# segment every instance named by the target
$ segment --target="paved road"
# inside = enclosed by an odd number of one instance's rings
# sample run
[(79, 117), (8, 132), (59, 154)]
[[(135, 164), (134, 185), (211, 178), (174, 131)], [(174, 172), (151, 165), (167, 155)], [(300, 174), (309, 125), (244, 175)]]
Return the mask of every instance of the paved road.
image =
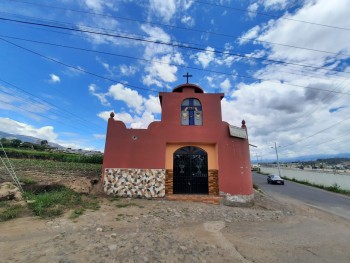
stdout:
[(259, 186), (262, 190), (273, 195), (275, 194), (295, 199), (303, 202), (311, 206), (337, 215), (346, 218), (350, 220), (350, 197), (344, 196), (313, 187), (307, 186), (289, 181), (285, 181), (285, 185), (272, 185), (267, 183), (265, 175), (258, 174), (253, 171), (253, 182)]

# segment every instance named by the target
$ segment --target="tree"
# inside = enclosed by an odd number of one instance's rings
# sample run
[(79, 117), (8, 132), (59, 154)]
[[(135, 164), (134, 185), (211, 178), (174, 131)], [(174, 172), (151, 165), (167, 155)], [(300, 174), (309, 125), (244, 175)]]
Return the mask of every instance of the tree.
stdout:
[(33, 143), (27, 142), (23, 142), (25, 143), (22, 143), (21, 147), (30, 149), (34, 149), (34, 147)]
[(11, 140), (11, 145), (12, 147), (16, 147), (16, 148), (20, 146), (22, 142), (22, 141), (18, 139), (15, 139)]
[(48, 141), (46, 140), (42, 140), (41, 143), (42, 146), (47, 146), (48, 145)]
[(2, 147), (7, 147), (11, 146), (11, 141), (5, 138), (1, 138), (0, 140), (2, 145), (4, 146)]

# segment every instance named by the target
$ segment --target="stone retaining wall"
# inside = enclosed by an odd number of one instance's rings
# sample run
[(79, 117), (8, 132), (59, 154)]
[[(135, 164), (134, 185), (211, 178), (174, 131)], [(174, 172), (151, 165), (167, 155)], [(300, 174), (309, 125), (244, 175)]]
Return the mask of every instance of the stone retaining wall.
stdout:
[(112, 168), (106, 168), (105, 171), (103, 186), (104, 190), (108, 195), (111, 194), (123, 197), (144, 197), (148, 198), (155, 197), (165, 197), (165, 169), (134, 169)]

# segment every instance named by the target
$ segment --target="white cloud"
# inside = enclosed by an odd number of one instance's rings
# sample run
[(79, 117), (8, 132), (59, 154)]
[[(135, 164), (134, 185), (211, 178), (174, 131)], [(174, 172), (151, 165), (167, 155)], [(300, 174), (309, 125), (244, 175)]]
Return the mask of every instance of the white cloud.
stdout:
[(257, 37), (258, 35), (260, 30), (260, 26), (258, 25), (256, 26), (255, 26), (241, 36), (238, 40), (239, 44), (241, 45), (246, 43), (252, 39), (258, 38)]
[(128, 107), (134, 109), (138, 112), (139, 112), (143, 109), (142, 105), (143, 103), (143, 99), (141, 95), (136, 91), (126, 87), (122, 84), (119, 83), (114, 85), (110, 86), (108, 93), (108, 96), (111, 96), (113, 99), (122, 101), (126, 103)]
[[(171, 53), (174, 49), (171, 47), (166, 45), (162, 45), (154, 43), (142, 43), (145, 47), (144, 54), (143, 56), (145, 59), (152, 60), (157, 56)], [(148, 39), (152, 41), (158, 41), (168, 43), (171, 41), (171, 37), (162, 29), (158, 27), (153, 27), (146, 24), (145, 25), (141, 25), (141, 29), (146, 33), (149, 35)]]
[(116, 72), (118, 71), (118, 68), (115, 66), (109, 64), (99, 57), (96, 57), (96, 59), (107, 72), (109, 76), (114, 77), (116, 76)]
[(4, 118), (0, 117), (0, 123), (1, 131), (9, 133), (14, 134), (29, 136), (36, 137), (36, 138), (45, 139), (51, 142), (53, 142), (57, 139), (58, 135), (55, 133), (54, 128), (53, 126), (44, 126), (39, 128), (20, 122), (14, 120), (9, 118)]
[(131, 123), (131, 128), (137, 129), (140, 128), (147, 128), (150, 123), (156, 120), (153, 114), (149, 112), (145, 111), (142, 115), (142, 116), (134, 118), (134, 120), (132, 124)]
[(215, 49), (211, 47), (207, 47), (205, 51), (198, 52), (198, 53), (190, 57), (194, 59), (196, 64), (201, 64), (203, 68), (207, 68), (207, 67), (210, 63), (211, 62), (215, 60), (215, 52), (214, 54)]
[(149, 98), (144, 101), (145, 106), (146, 110), (147, 111), (151, 113), (161, 113), (161, 108), (159, 98), (156, 96), (149, 95)]
[(180, 53), (176, 52), (176, 53), (165, 55), (153, 62), (147, 65), (145, 68), (146, 75), (143, 78), (143, 84), (148, 86), (152, 85), (156, 85), (159, 87), (164, 87), (163, 83), (174, 83), (177, 79), (177, 75), (178, 67), (175, 65), (171, 65), (171, 63), (176, 63), (174, 64), (180, 65), (184, 64), (182, 56)]
[[(142, 115), (136, 114), (132, 115), (126, 112), (116, 113), (114, 119), (117, 120), (124, 122), (126, 125), (128, 127), (136, 129), (143, 129), (147, 128), (150, 123), (156, 120), (152, 112), (150, 112), (146, 110), (146, 111), (141, 114)], [(111, 111), (105, 111), (97, 114), (97, 116), (105, 120), (106, 121), (108, 121), (110, 114)]]
[(104, 134), (93, 134), (93, 137), (97, 139), (106, 139), (106, 135)]
[[(42, 101), (38, 99), (33, 101), (33, 97), (27, 94), (20, 92), (19, 90), (15, 91), (7, 88), (0, 85), (0, 109), (14, 112), (17, 114), (21, 114), (29, 117), (33, 119), (38, 121), (43, 118), (43, 113), (47, 114), (53, 108), (46, 102)], [(55, 118), (55, 116), (49, 115), (51, 118)]]
[(97, 0), (82, 0), (83, 4), (87, 7), (95, 12), (99, 12), (100, 13), (107, 7), (111, 9), (113, 8), (113, 2), (115, 1)]
[[(343, 32), (343, 31), (332, 28), (292, 21), (280, 18), (282, 19), (273, 20), (265, 27), (258, 40), (291, 45), (313, 49), (328, 51), (336, 53), (350, 53), (350, 35)], [(346, 28), (350, 28), (350, 20), (347, 18), (350, 11), (350, 6), (347, 1), (336, 1), (320, 0), (318, 1), (310, 1), (302, 8), (298, 9), (295, 14), (286, 13), (283, 18), (305, 21), (311, 21), (315, 23), (339, 26)], [(273, 45), (263, 44), (270, 49), (270, 53), (269, 58), (317, 66), (322, 66), (331, 58), (337, 58), (333, 55), (304, 49), (295, 49), (279, 45)], [(347, 55), (343, 55), (342, 58), (350, 57)]]
[(61, 81), (60, 77), (59, 76), (54, 74), (50, 74), (50, 78), (49, 82), (54, 83), (60, 83)]
[(149, 6), (151, 13), (157, 16), (162, 18), (164, 22), (169, 22), (172, 18), (176, 11), (177, 6), (176, 5), (176, 1), (174, 0), (166, 0), (168, 1), (160, 0), (150, 0)]
[(125, 76), (130, 76), (134, 75), (137, 71), (137, 68), (134, 66), (120, 65), (119, 69), (120, 69), (121, 74)]
[(283, 10), (290, 2), (291, 1), (285, 0), (261, 0), (262, 4), (265, 8), (267, 10)]
[(110, 110), (108, 111), (104, 111), (97, 114), (97, 116), (106, 121), (108, 121), (108, 120), (110, 117), (111, 112), (115, 112), (114, 110)]
[(114, 118), (117, 120), (122, 121), (127, 124), (129, 124), (133, 122), (133, 118), (132, 117), (129, 113), (123, 112), (121, 113), (116, 113)]
[(225, 93), (229, 91), (232, 86), (230, 80), (227, 78), (222, 82), (220, 84), (221, 89), (225, 92)]
[[(329, 93), (311, 89), (300, 88), (267, 81), (260, 81), (262, 82), (248, 84), (240, 83), (234, 91), (222, 100), (222, 107), (223, 119), (234, 125), (239, 126), (242, 119), (246, 120), (251, 143), (260, 147), (256, 150), (261, 154), (264, 154), (264, 158), (273, 157), (273, 153), (269, 149), (259, 148), (262, 146), (272, 144), (277, 141), (278, 145), (284, 146), (298, 141), (349, 116), (349, 109), (347, 108), (331, 113), (331, 109), (349, 105), (350, 101), (348, 96), (330, 96)], [(297, 144), (287, 148), (281, 148), (281, 156), (286, 157), (314, 154), (315, 151), (331, 153), (332, 152), (347, 152), (346, 146), (334, 144), (323, 145), (329, 149), (318, 148), (318, 144), (325, 141), (325, 136), (328, 138), (335, 138), (339, 136), (344, 135), (349, 127), (349, 123), (344, 122), (336, 128), (320, 134), (309, 139), (301, 144)], [(332, 90), (337, 87), (336, 83), (340, 80), (339, 76), (334, 76), (333, 78), (321, 80), (316, 78), (305, 77), (296, 79), (295, 76), (289, 76), (288, 81), (303, 86)], [(278, 74), (275, 69), (270, 72), (264, 72), (268, 78), (272, 74)], [(300, 146), (306, 144), (314, 144), (314, 147), (306, 148)]]
[(190, 16), (186, 15), (182, 17), (181, 20), (182, 23), (190, 27), (194, 26), (195, 22), (194, 18)]
[(96, 11), (101, 11), (103, 6), (103, 0), (84, 0), (85, 4), (90, 8)]
[(103, 106), (110, 106), (110, 104), (106, 97), (107, 94), (105, 93), (98, 93), (96, 92), (98, 88), (95, 84), (91, 84), (89, 87), (89, 91), (92, 95), (97, 97), (100, 101)]
[(248, 11), (248, 15), (250, 18), (254, 18), (257, 15), (256, 12), (257, 11), (259, 6), (258, 3), (254, 3), (250, 5), (249, 5), (247, 9)]
[(140, 25), (142, 30), (149, 35), (149, 39), (153, 40), (157, 40), (162, 41), (167, 43), (170, 42), (171, 38), (162, 28), (154, 26), (151, 26), (147, 24)]

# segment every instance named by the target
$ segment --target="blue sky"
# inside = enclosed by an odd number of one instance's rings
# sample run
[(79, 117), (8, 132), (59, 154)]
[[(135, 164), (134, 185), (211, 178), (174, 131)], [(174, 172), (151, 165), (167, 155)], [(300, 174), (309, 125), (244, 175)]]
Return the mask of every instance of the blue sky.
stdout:
[(45, 1), (0, 0), (0, 131), (42, 138), (68, 147), (103, 150), (108, 115), (111, 111), (130, 128), (147, 128), (149, 123), (161, 118), (158, 91), (169, 91), (186, 80), (181, 76), (188, 72), (193, 75), (189, 82), (200, 85), (207, 92), (225, 92), (225, 97), (222, 101), (223, 119), (233, 125), (240, 126), (241, 120), (245, 118), (248, 128), (250, 143), (259, 146), (251, 151), (252, 157), (270, 158), (274, 156), (274, 141), (280, 146), (280, 156), (289, 157), (312, 154), (349, 152), (350, 120), (349, 58), (350, 54), (350, 7), (346, 0), (329, 1), (323, 0), (288, 1), (284, 0), (239, 1), (221, 0), (147, 0), (143, 1), (67, 0)]

